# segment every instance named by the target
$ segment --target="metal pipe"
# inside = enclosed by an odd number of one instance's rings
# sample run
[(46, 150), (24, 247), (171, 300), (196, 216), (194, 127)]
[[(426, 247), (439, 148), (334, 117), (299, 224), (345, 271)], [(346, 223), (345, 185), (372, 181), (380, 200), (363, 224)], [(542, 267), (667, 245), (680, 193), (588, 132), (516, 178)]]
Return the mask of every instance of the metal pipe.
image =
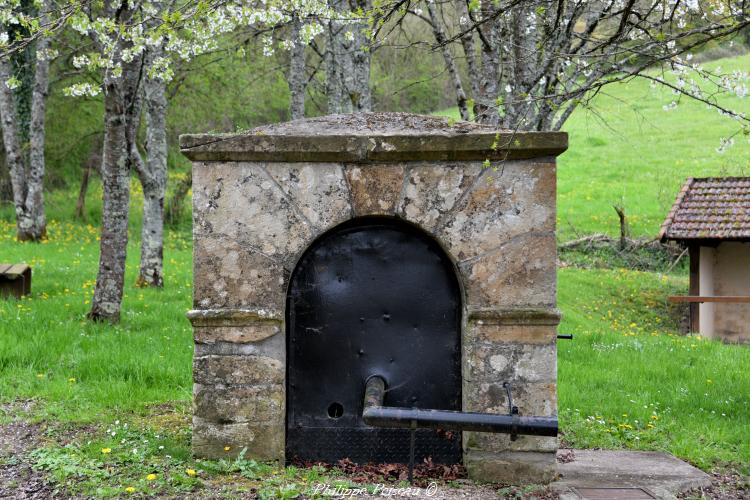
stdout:
[(517, 414), (505, 415), (444, 410), (390, 407), (383, 406), (386, 385), (383, 377), (373, 376), (366, 381), (363, 415), (364, 422), (368, 425), (379, 427), (402, 428), (411, 428), (415, 421), (418, 428), (436, 428), (450, 430), (503, 433), (514, 435), (558, 436), (558, 422), (556, 417), (521, 416)]

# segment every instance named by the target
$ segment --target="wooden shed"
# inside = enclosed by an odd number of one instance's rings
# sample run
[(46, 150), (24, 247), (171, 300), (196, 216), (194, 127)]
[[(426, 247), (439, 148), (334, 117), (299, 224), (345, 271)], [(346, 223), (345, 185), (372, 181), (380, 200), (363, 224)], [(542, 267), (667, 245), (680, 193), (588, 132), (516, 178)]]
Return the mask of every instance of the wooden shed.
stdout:
[(690, 329), (705, 336), (733, 342), (750, 342), (750, 177), (725, 177), (721, 178), (688, 178), (662, 226), (660, 236), (663, 241), (670, 240), (679, 242), (688, 248), (690, 261), (690, 282), (688, 295), (669, 297), (672, 302), (686, 302), (690, 304)]

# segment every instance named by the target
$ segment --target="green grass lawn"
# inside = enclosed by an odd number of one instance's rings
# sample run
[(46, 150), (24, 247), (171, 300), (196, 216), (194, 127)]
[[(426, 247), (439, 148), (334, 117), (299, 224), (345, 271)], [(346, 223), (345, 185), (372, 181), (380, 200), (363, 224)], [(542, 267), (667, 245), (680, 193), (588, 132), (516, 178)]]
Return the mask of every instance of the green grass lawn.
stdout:
[[(558, 220), (561, 240), (571, 239), (577, 235), (601, 232), (615, 234), (619, 232), (618, 220), (612, 204), (623, 204), (629, 217), (632, 233), (636, 236), (655, 237), (681, 186), (687, 177), (722, 175), (750, 175), (750, 144), (747, 137), (741, 134), (735, 138), (735, 145), (723, 154), (716, 153), (722, 137), (727, 137), (738, 130), (737, 124), (701, 103), (683, 99), (676, 109), (664, 112), (663, 107), (676, 97), (665, 88), (652, 88), (647, 81), (635, 79), (625, 83), (613, 84), (604, 88), (591, 104), (591, 109), (578, 108), (562, 128), (569, 133), (569, 150), (559, 158), (558, 201)], [(750, 67), (750, 54), (716, 61), (704, 66), (747, 72)], [(727, 107), (750, 114), (750, 100), (726, 97), (719, 101)], [(458, 118), (457, 109), (451, 109), (438, 113)]]
[(705, 469), (730, 464), (741, 465), (746, 473), (750, 471), (750, 381), (750, 350), (745, 346), (727, 345), (700, 337), (679, 335), (675, 328), (676, 311), (670, 310), (665, 297), (686, 288), (684, 277), (637, 271), (565, 268), (559, 270), (559, 306), (564, 316), (560, 331), (574, 334), (574, 341), (558, 341), (559, 417), (564, 440), (577, 447), (625, 448), (667, 451)]
[(184, 316), (191, 302), (191, 244), (187, 233), (169, 232), (166, 242), (165, 286), (163, 290), (135, 288), (139, 249), (136, 241), (130, 244), (128, 250), (128, 270), (121, 323), (116, 326), (92, 323), (86, 320), (96, 276), (98, 260), (98, 230), (91, 225), (52, 222), (48, 225), (49, 240), (41, 244), (19, 244), (14, 241), (14, 228), (11, 222), (0, 220), (0, 259), (4, 262), (26, 262), (33, 267), (33, 296), (20, 301), (0, 299), (0, 398), (7, 401), (17, 397), (40, 397), (46, 401), (42, 411), (52, 419), (96, 420), (113, 411), (128, 411), (142, 409), (150, 403), (189, 399), (191, 394), (191, 364), (193, 345), (190, 325)]

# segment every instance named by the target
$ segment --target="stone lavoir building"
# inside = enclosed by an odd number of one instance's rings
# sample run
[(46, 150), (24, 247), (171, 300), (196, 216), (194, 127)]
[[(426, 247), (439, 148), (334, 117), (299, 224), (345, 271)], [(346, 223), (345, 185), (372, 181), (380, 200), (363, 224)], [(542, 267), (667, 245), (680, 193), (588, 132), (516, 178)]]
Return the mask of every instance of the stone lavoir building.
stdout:
[(728, 342), (750, 343), (750, 177), (722, 177), (716, 178), (691, 178), (687, 179), (662, 227), (660, 236), (663, 241), (675, 241), (689, 249), (690, 273), (689, 295), (669, 297), (672, 302), (681, 302), (690, 304), (690, 330), (708, 337), (721, 339)]
[[(193, 161), (194, 239), (194, 310), (187, 313), (195, 329), (193, 451), (202, 457), (225, 457), (246, 448), (246, 456), (261, 460), (335, 461), (344, 457), (360, 462), (405, 462), (413, 451), (418, 461), (430, 456), (435, 462), (464, 463), (473, 478), (514, 483), (548, 481), (554, 477), (557, 445), (556, 330), (560, 315), (556, 307), (556, 156), (567, 148), (567, 134), (498, 131), (476, 124), (402, 113), (368, 113), (322, 117), (266, 126), (236, 135), (182, 135), (181, 151)], [(502, 424), (503, 433), (457, 432), (428, 428), (412, 429), (373, 427), (363, 421), (365, 387), (380, 394), (375, 412), (396, 414), (410, 426), (417, 426), (419, 409), (453, 410), (433, 413), (440, 419), (475, 411), (513, 425)]]

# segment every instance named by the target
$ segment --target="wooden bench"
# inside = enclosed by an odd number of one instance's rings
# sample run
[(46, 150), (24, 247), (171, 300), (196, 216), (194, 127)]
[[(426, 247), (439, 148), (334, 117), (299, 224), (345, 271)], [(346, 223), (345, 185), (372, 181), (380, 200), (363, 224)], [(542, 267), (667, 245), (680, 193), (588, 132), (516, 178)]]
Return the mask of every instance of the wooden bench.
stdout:
[(31, 267), (25, 264), (0, 264), (0, 298), (3, 298), (12, 296), (18, 298), (31, 293), (31, 280), (32, 272)]

